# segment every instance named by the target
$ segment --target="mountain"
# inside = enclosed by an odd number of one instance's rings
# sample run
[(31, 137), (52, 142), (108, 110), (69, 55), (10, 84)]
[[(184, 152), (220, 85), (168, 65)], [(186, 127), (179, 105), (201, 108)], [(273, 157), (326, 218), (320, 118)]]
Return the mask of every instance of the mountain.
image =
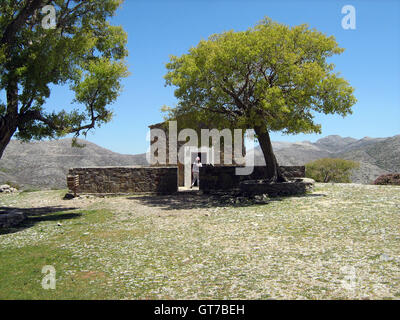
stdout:
[(337, 157), (339, 157), (351, 160), (366, 162), (391, 172), (400, 172), (400, 135), (398, 135), (393, 137), (376, 139), (370, 138), (364, 138), (353, 144), (343, 150), (337, 152)]
[[(337, 135), (332, 135), (321, 139), (313, 143), (308, 141), (292, 143), (288, 142), (272, 142), (274, 151), (279, 164), (284, 165), (303, 165), (311, 161), (326, 157), (333, 158), (341, 158), (360, 162), (360, 169), (353, 171), (352, 181), (359, 183), (370, 183), (376, 179), (380, 175), (392, 172), (400, 172), (400, 135), (388, 138), (374, 138), (366, 137), (359, 140), (352, 138), (343, 138)], [(253, 150), (248, 151), (247, 157), (254, 155), (255, 165), (261, 165), (266, 164), (259, 146)]]
[(337, 152), (338, 150), (342, 150), (351, 145), (357, 142), (359, 140), (349, 137), (343, 138), (337, 135), (332, 135), (321, 139), (316, 142), (315, 144), (318, 148), (331, 152)]
[[(39, 188), (64, 188), (66, 184), (66, 175), (69, 169), (75, 167), (147, 165), (145, 154), (133, 155), (127, 155), (116, 153), (89, 142), (81, 140), (77, 142), (85, 144), (84, 148), (71, 148), (71, 139), (62, 139), (62, 140), (25, 143), (12, 140), (7, 147), (3, 157), (0, 161), (0, 184), (10, 181), (26, 188), (34, 187)], [(360, 162), (360, 169), (355, 171), (352, 178), (353, 182), (364, 183), (370, 183), (380, 175), (392, 172), (400, 172), (400, 135), (388, 138), (371, 138), (367, 137), (359, 140), (351, 138), (343, 138), (336, 135), (323, 138), (313, 143), (308, 141), (298, 142), (273, 142), (273, 146), (278, 162), (282, 165), (303, 165), (314, 160), (327, 157), (334, 158), (342, 158)], [(259, 147), (258, 147), (247, 152), (247, 157), (254, 154), (256, 166), (266, 163)]]
[(85, 144), (84, 148), (71, 147), (71, 139), (63, 139), (61, 140), (45, 141), (25, 143), (13, 140), (8, 145), (0, 162), (0, 183), (4, 183), (10, 181), (27, 188), (32, 187), (46, 188), (66, 186), (66, 176), (69, 169), (75, 167), (144, 165), (147, 164), (145, 154), (133, 155), (125, 155), (113, 152), (88, 141), (78, 140), (79, 144)]

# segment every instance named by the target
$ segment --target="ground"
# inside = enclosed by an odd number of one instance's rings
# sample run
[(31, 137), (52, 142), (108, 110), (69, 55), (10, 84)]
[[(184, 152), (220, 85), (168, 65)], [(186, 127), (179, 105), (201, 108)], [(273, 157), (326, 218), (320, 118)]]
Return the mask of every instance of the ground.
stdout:
[[(400, 299), (400, 187), (341, 184), (318, 184), (314, 193), (304, 196), (275, 199), (263, 205), (226, 204), (202, 195), (184, 193), (174, 196), (126, 196), (106, 198), (84, 198), (67, 201), (62, 199), (65, 191), (26, 192), (15, 195), (0, 195), (0, 207), (5, 211), (17, 209), (28, 214), (29, 219), (17, 229), (0, 230), (0, 299)], [(55, 290), (44, 290), (41, 285), (44, 275), (41, 271), (45, 265), (55, 266), (57, 283)]]

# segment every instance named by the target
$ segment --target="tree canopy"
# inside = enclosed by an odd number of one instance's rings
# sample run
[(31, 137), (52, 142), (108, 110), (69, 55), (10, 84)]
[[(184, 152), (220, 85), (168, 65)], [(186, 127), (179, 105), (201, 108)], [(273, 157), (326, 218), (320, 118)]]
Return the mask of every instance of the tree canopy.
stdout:
[[(183, 114), (200, 114), (202, 118), (213, 119), (217, 113), (236, 128), (253, 128), (263, 151), (268, 169), (266, 175), (269, 180), (278, 180), (280, 175), (269, 137), (269, 131), (279, 131), (289, 134), (321, 132), (321, 125), (314, 121), (315, 113), (336, 114), (346, 116), (352, 112), (351, 108), (356, 102), (352, 88), (347, 81), (334, 71), (334, 64), (327, 62), (328, 58), (336, 54), (340, 54), (345, 50), (339, 47), (333, 36), (328, 36), (305, 25), (290, 27), (266, 18), (253, 28), (240, 32), (230, 31), (210, 36), (208, 40), (202, 40), (198, 45), (179, 57), (171, 56), (167, 65), (166, 84), (176, 87), (175, 94), (179, 102), (171, 113), (174, 117)], [(199, 117), (195, 115), (194, 122)]]
[[(0, 103), (0, 157), (12, 136), (25, 140), (61, 137), (72, 133), (77, 136), (111, 120), (112, 112), (108, 107), (118, 96), (121, 90), (121, 79), (128, 74), (124, 58), (127, 56), (127, 35), (120, 26), (112, 26), (109, 21), (123, 0), (83, 1), (61, 0), (3, 0), (0, 5), (0, 90), (5, 92), (6, 100)], [(45, 103), (51, 94), (52, 86), (67, 85), (75, 94), (74, 107), (57, 106), (58, 112), (46, 110)], [(54, 28), (43, 28), (42, 20), (47, 16), (40, 12), (45, 5), (52, 5), (56, 12)]]

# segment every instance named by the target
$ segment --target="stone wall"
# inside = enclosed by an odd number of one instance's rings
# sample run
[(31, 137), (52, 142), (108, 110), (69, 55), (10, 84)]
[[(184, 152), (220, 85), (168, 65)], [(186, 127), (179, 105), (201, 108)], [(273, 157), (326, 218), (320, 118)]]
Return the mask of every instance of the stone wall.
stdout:
[(299, 178), (304, 178), (306, 173), (305, 170), (305, 166), (280, 166), (280, 168), (282, 172), (288, 179)]
[(313, 191), (315, 181), (311, 179), (303, 178), (296, 178), (294, 181), (288, 182), (268, 184), (269, 183), (262, 183), (261, 180), (257, 180), (245, 181), (240, 184), (240, 190), (241, 194), (251, 196), (260, 195), (264, 195), (266, 194), (270, 197), (289, 196), (298, 195), (302, 195)]
[(178, 191), (178, 175), (177, 167), (95, 167), (93, 168), (75, 168), (69, 170), (69, 176), (79, 176), (79, 186), (77, 189), (77, 194), (118, 194), (141, 193), (148, 193), (171, 194)]
[[(241, 182), (247, 180), (258, 180), (263, 179), (264, 166), (255, 166), (252, 174), (245, 176), (239, 176), (235, 174), (236, 166), (222, 166), (224, 167), (203, 166), (200, 170), (200, 190), (206, 192), (222, 190), (229, 190), (239, 188)], [(292, 167), (283, 166), (281, 168), (286, 177), (289, 179), (305, 177), (305, 166), (290, 166)]]
[[(156, 129), (160, 129), (164, 132), (165, 136), (158, 137), (153, 141), (149, 142), (151, 146), (155, 143), (160, 143), (166, 147), (166, 164), (156, 164), (152, 166), (178, 166), (178, 182), (179, 186), (184, 186), (185, 172), (185, 166), (177, 160), (178, 164), (172, 163), (170, 165), (169, 154), (170, 143), (169, 136), (169, 121), (158, 123), (159, 124), (150, 125), (149, 128), (151, 130)], [(191, 128), (196, 130), (199, 138), (198, 145), (200, 155), (201, 153), (201, 147), (205, 146), (210, 149), (213, 145), (210, 138), (207, 145), (207, 143), (202, 144), (200, 140), (201, 134), (201, 129), (209, 129), (210, 123), (198, 123), (196, 128)], [(225, 159), (225, 149), (223, 143), (221, 143), (219, 157), (219, 161), (215, 160), (215, 166), (225, 166), (224, 157)], [(174, 143), (173, 141), (172, 146), (176, 143), (177, 154), (179, 154), (179, 150), (186, 144), (186, 141), (177, 141)], [(235, 161), (235, 155), (232, 146), (226, 150), (233, 155), (231, 156), (233, 165), (237, 165)], [(244, 139), (242, 139), (242, 152), (244, 157), (246, 155), (246, 151), (244, 143)], [(202, 159), (202, 163), (210, 163), (209, 159)], [(219, 143), (224, 140), (222, 139), (219, 141), (214, 141), (214, 143)], [(155, 153), (156, 157), (158, 154), (158, 150)]]

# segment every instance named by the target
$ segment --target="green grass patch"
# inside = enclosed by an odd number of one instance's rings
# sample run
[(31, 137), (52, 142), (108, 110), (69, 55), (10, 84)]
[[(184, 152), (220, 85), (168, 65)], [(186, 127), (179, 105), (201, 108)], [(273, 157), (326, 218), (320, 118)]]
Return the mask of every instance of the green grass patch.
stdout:
[[(103, 289), (95, 282), (102, 282), (107, 276), (103, 273), (97, 273), (93, 271), (82, 272), (70, 266), (79, 258), (73, 257), (70, 251), (58, 248), (51, 245), (43, 245), (39, 246), (27, 246), (23, 248), (3, 250), (0, 251), (0, 299), (44, 299), (49, 300), (56, 299), (60, 300), (67, 299), (100, 299), (108, 297), (110, 293)], [(42, 282), (46, 274), (42, 273), (43, 266), (53, 266), (56, 271), (56, 290), (49, 289), (47, 290), (42, 287)], [(97, 289), (93, 291), (93, 286)]]

